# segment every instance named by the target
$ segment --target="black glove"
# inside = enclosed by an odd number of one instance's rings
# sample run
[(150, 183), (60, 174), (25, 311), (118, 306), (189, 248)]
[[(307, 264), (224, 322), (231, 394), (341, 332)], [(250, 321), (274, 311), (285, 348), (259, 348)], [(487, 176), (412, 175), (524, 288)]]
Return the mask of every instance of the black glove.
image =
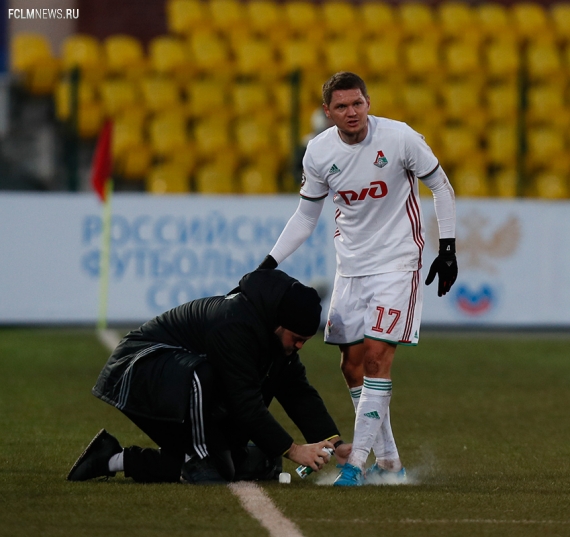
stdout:
[(433, 262), (430, 268), (425, 284), (430, 286), (437, 273), (438, 277), (438, 296), (443, 296), (448, 292), (457, 278), (458, 268), (456, 257), (455, 238), (451, 239), (439, 239), (439, 254)]
[(275, 260), (271, 255), (267, 255), (260, 265), (257, 268), (257, 270), (262, 269), (273, 269), (277, 268), (278, 264)]

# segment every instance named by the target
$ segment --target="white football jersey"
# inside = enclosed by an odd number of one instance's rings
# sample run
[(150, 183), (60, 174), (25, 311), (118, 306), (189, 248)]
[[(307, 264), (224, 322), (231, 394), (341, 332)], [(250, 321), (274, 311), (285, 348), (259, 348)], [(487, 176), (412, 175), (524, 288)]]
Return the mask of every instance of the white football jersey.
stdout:
[(334, 238), (337, 256), (337, 272), (343, 276), (363, 276), (398, 271), (413, 271), (421, 268), (424, 234), (418, 189), (418, 179), (430, 175), (440, 165), (422, 136), (404, 123), (384, 118), (368, 116), (368, 134), (361, 143), (350, 145), (342, 141), (336, 127), (331, 127), (309, 142), (303, 161), (304, 170), (300, 194), (304, 199), (317, 200), (326, 197), (330, 189), (334, 194), (336, 229)]

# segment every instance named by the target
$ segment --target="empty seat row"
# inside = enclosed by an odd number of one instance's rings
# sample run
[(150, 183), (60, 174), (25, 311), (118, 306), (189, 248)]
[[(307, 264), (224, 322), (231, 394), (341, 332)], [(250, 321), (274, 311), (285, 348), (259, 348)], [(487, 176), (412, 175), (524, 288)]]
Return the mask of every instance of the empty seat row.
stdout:
[(559, 3), (550, 8), (534, 2), (522, 2), (507, 6), (497, 3), (483, 3), (472, 6), (466, 2), (454, 1), (445, 1), (432, 6), (426, 3), (416, 1), (393, 4), (386, 2), (365, 1), (359, 4), (347, 1), (330, 1), (319, 3), (295, 0), (284, 2), (265, 0), (251, 0), (242, 3), (237, 0), (170, 0), (167, 4), (167, 19), (170, 32), (187, 35), (204, 28), (213, 29), (224, 33), (249, 31), (280, 40), (290, 35), (310, 35), (317, 39), (330, 35), (345, 34), (348, 27), (353, 35), (355, 28), (366, 36), (398, 32), (408, 36), (424, 35), (428, 33), (454, 37), (475, 32), (488, 36), (500, 35), (511, 31), (522, 38), (534, 38), (539, 34), (553, 33), (563, 39), (570, 39), (570, 10), (567, 4)]

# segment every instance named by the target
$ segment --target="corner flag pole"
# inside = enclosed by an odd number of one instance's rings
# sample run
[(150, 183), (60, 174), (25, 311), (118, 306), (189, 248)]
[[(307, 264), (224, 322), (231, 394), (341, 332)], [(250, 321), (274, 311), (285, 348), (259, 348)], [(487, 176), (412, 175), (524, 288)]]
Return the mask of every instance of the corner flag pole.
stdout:
[(112, 132), (113, 126), (111, 121), (106, 121), (101, 131), (94, 154), (91, 177), (91, 181), (93, 188), (103, 203), (102, 224), (102, 237), (100, 261), (100, 280), (99, 309), (97, 327), (100, 331), (106, 330), (107, 324), (108, 288), (109, 288), (111, 243), (112, 205), (113, 182), (112, 177)]
[(104, 189), (105, 194), (104, 199), (102, 223), (102, 237), (100, 263), (100, 281), (99, 304), (99, 309), (97, 327), (100, 330), (106, 330), (107, 326), (108, 292), (109, 287), (110, 269), (111, 231), (112, 207), (113, 179), (111, 177), (105, 182)]

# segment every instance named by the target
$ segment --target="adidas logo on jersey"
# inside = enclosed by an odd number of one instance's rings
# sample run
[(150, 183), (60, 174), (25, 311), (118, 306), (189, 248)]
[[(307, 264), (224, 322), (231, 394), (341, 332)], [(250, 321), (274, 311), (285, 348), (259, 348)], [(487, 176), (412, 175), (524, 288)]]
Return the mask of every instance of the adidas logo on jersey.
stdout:
[(341, 172), (341, 170), (335, 165), (337, 164), (333, 164), (329, 171), (329, 174), (336, 174)]
[(380, 417), (377, 411), (371, 411), (373, 412), (365, 413), (364, 416), (374, 419), (380, 419)]

